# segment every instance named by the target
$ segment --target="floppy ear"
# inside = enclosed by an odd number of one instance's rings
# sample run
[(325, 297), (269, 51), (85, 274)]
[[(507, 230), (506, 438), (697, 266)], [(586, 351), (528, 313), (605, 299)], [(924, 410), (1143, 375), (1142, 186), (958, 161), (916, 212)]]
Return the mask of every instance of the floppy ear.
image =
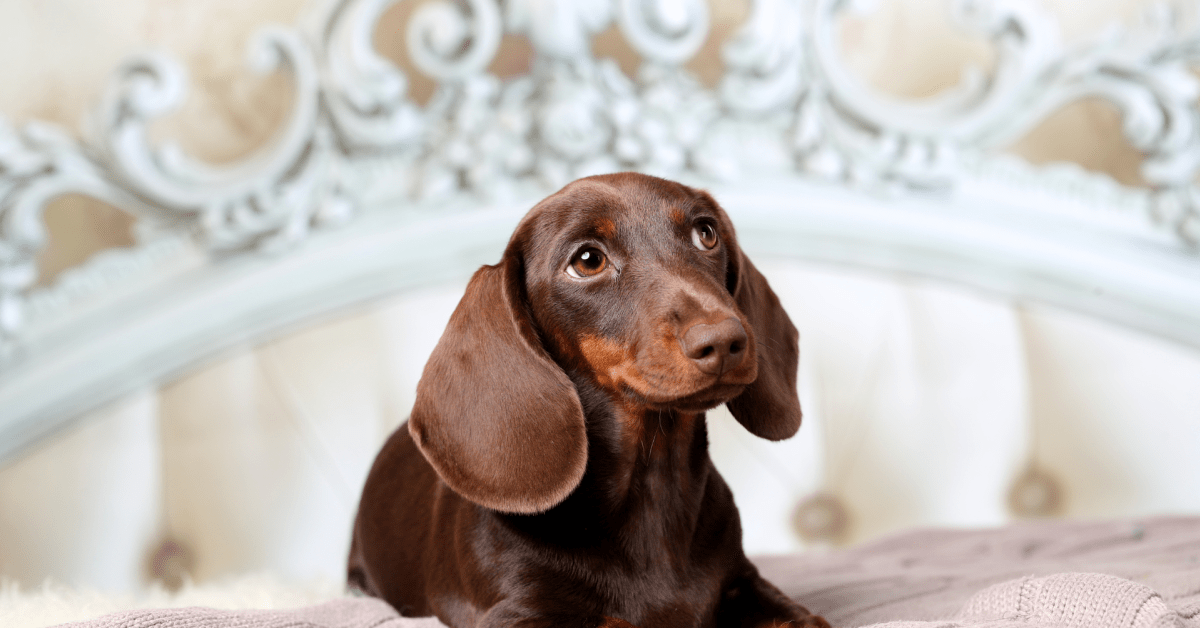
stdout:
[(583, 475), (587, 457), (585, 422), (579, 398), (567, 375), (547, 356), (531, 324), (524, 301), (524, 276), (520, 258), (511, 245), (500, 264), (477, 270), (423, 371), (408, 428), (419, 449), (446, 484), (462, 496), (484, 507), (511, 513), (537, 513), (555, 506), (573, 491)]
[(727, 285), (738, 307), (751, 323), (758, 365), (758, 377), (738, 396), (726, 404), (733, 415), (746, 429), (757, 436), (776, 442), (793, 436), (799, 428), (802, 416), (796, 385), (799, 350), (798, 345), (799, 334), (766, 280), (737, 246), (731, 223), (722, 211), (728, 234), (728, 253), (729, 257)]

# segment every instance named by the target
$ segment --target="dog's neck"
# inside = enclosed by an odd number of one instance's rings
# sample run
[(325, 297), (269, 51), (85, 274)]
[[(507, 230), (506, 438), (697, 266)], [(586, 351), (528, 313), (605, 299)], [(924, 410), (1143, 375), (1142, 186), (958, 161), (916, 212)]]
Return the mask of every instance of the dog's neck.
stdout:
[(562, 503), (541, 515), (521, 516), (511, 522), (544, 540), (552, 539), (563, 546), (594, 547), (636, 543), (639, 547), (621, 547), (626, 556), (657, 557), (666, 547), (689, 543), (700, 515), (712, 468), (709, 456), (704, 414), (639, 408), (605, 391), (584, 384), (579, 388), (588, 431), (588, 459), (586, 472), (577, 489)]
[[(602, 421), (606, 425), (620, 424), (620, 441), (591, 437), (588, 446), (601, 449), (611, 462), (588, 467), (595, 483), (594, 494), (614, 515), (610, 520), (623, 539), (646, 547), (630, 548), (636, 556), (655, 556), (662, 548), (690, 542), (699, 518), (711, 469), (704, 414), (638, 409), (616, 421)], [(685, 555), (683, 547), (674, 555)]]
[(702, 492), (697, 484), (705, 482), (709, 466), (705, 413), (687, 413), (674, 410), (649, 408), (623, 395), (586, 382), (576, 381), (586, 420), (589, 446), (587, 471), (577, 492), (591, 493), (587, 499), (610, 514), (636, 508), (640, 502), (651, 501), (658, 510), (677, 495), (690, 496)]
[(596, 434), (589, 433), (589, 455), (596, 455), (598, 464), (588, 466), (603, 490), (602, 503), (612, 510), (635, 507), (642, 501), (655, 503), (657, 509), (679, 497), (691, 496), (699, 492), (697, 484), (705, 480), (708, 458), (705, 418), (703, 413), (683, 413), (673, 410), (635, 408), (616, 408), (611, 414), (616, 420), (596, 420)]

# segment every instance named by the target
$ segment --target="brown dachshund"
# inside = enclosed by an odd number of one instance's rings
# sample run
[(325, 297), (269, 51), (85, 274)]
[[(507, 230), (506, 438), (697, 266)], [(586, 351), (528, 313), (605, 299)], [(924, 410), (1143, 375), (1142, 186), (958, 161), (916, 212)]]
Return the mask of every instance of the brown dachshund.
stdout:
[(631, 173), (582, 178), (536, 205), (519, 224), (498, 264), (477, 270), (420, 378), (412, 416), (386, 441), (368, 476), (356, 520), (349, 560), (349, 583), (387, 601), (406, 617), (435, 615), (450, 627), (747, 627), (828, 625), (765, 581), (743, 554), (740, 521), (730, 490), (710, 461), (704, 412), (725, 402), (736, 419), (753, 434), (773, 441), (791, 437), (802, 419), (795, 385), (799, 335), (765, 280), (738, 248), (732, 224), (709, 194), (670, 181)]

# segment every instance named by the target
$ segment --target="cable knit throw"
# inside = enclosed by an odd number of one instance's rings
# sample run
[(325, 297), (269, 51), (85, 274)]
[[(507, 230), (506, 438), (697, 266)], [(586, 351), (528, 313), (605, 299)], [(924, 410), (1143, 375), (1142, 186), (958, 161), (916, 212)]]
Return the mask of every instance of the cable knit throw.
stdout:
[(766, 577), (838, 626), (896, 628), (1123, 628), (1161, 626), (1200, 628), (1200, 516), (1099, 523), (1046, 522), (1014, 525), (994, 530), (927, 530), (908, 533), (855, 548), (819, 556), (772, 557), (757, 561)]
[(1164, 602), (1161, 597), (1147, 586), (1107, 574), (1082, 573), (1066, 573), (1037, 578), (1030, 577), (1002, 583), (986, 589), (970, 599), (960, 614), (964, 617), (991, 618), (1085, 628), (1093, 626), (1130, 626), (1134, 628), (1163, 628), (1180, 624), (1179, 615)]
[[(1051, 523), (1017, 525), (990, 531), (916, 531), (846, 551), (760, 559), (758, 564), (769, 579), (838, 626), (888, 628), (1200, 628), (1200, 516), (1111, 523)], [(200, 608), (132, 611), (74, 624), (74, 628), (433, 628), (441, 625), (436, 620), (399, 618), (387, 605), (369, 598), (347, 598), (308, 608), (286, 611), (220, 611)]]

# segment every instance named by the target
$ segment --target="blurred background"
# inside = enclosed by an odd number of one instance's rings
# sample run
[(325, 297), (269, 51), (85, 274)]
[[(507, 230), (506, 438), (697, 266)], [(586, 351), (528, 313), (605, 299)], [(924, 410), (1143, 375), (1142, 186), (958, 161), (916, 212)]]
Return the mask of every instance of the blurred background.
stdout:
[[(1106, 517), (1200, 511), (1200, 351), (1104, 322), (1033, 303), (1015, 303), (953, 285), (824, 265), (766, 260), (759, 263), (802, 333), (801, 399), (807, 415), (799, 437), (777, 445), (757, 441), (720, 410), (709, 415), (713, 456), (737, 495), (750, 554), (847, 546), (914, 526), (984, 526), (1037, 517)], [(172, 586), (267, 570), (289, 580), (341, 579), (358, 492), (378, 445), (408, 414), (421, 370), (466, 283), (462, 280), (412, 292), (236, 353), (160, 387), (147, 388), (97, 412), (56, 438), (0, 466), (0, 576), (31, 587), (46, 579), (104, 590), (132, 592), (157, 579)], [(191, 75), (193, 90), (184, 108), (157, 123), (153, 131), (210, 163), (236, 162), (267, 142), (290, 110), (286, 75), (258, 76), (245, 68), (245, 44), (264, 24), (294, 24), (309, 6), (301, 0), (109, 0), (7, 0), (0, 4), (0, 113), (15, 125), (41, 119), (74, 130), (102, 97), (109, 76), (126, 56), (152, 46), (181, 58)], [(968, 64), (988, 69), (995, 55), (989, 44), (954, 27), (948, 0), (880, 0), (839, 22), (845, 58), (854, 74), (881, 92), (904, 98), (928, 98), (956, 84)], [(1059, 110), (1006, 150), (1035, 164), (1066, 161), (1137, 186), (1142, 155), (1124, 140), (1119, 113), (1106, 103), (1085, 100)], [(50, 242), (39, 259), (39, 285), (103, 250), (132, 244), (133, 218), (123, 210), (80, 195), (55, 200), (45, 213)], [(1039, 0), (1034, 3), (1057, 18), (1067, 45), (1092, 41), (1114, 25), (1133, 24), (1151, 4), (1140, 0)], [(707, 86), (715, 85), (724, 71), (718, 47), (747, 19), (749, 1), (712, 1), (710, 39), (687, 67)], [(435, 83), (415, 70), (405, 55), (403, 28), (417, 1), (393, 6), (378, 23), (374, 46), (408, 73), (413, 99), (427, 102)], [(528, 71), (533, 48), (521, 37), (507, 35), (490, 70), (503, 77)], [(614, 56), (627, 74), (635, 75), (638, 58), (614, 26), (591, 41), (596, 57)]]

